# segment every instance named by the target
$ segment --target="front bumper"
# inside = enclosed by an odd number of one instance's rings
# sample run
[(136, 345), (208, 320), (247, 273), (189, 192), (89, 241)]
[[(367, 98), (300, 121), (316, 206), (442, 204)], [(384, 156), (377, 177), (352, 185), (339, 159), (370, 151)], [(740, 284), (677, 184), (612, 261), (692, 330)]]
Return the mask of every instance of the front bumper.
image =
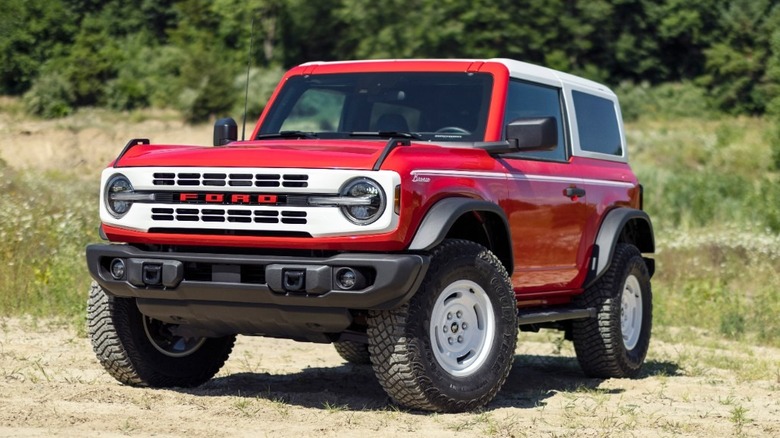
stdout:
[[(87, 246), (86, 253), (90, 274), (108, 294), (118, 297), (136, 298), (142, 314), (167, 322), (187, 325), (209, 335), (221, 335), (233, 333), (254, 334), (324, 342), (333, 340), (331, 334), (343, 332), (352, 324), (352, 310), (386, 310), (402, 305), (416, 292), (428, 268), (429, 256), (414, 254), (397, 254), (345, 253), (326, 258), (203, 253), (145, 251), (129, 245), (95, 244)], [(347, 291), (336, 282), (335, 274), (346, 267), (359, 274), (356, 288)], [(124, 262), (124, 274), (117, 279), (112, 275), (111, 264), (116, 258)]]

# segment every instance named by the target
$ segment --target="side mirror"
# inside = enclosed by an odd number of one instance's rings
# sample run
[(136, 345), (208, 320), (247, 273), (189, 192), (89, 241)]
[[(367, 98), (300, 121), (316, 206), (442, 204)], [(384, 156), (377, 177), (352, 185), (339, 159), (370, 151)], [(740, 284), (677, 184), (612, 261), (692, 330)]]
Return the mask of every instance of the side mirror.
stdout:
[(213, 142), (214, 146), (222, 146), (237, 140), (237, 125), (234, 119), (230, 118), (223, 118), (216, 121), (214, 127)]
[(517, 119), (509, 123), (506, 127), (506, 137), (509, 143), (515, 147), (518, 151), (546, 151), (556, 149), (558, 142), (558, 136), (556, 119), (552, 117), (544, 117), (542, 118), (525, 118)]

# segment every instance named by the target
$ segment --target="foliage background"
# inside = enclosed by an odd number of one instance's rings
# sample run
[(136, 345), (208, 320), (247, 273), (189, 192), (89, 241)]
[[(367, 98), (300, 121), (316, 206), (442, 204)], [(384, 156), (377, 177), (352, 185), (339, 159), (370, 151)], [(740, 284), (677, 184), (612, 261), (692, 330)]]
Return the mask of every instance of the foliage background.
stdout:
[[(254, 37), (249, 64), (250, 121), (258, 115), (284, 69), (305, 61), (389, 57), (509, 57), (564, 70), (610, 84), (620, 96), (633, 166), (645, 187), (646, 206), (654, 220), (658, 242), (658, 273), (654, 279), (657, 325), (693, 325), (733, 338), (780, 346), (780, 166), (780, 2), (773, 0), (387, 0), (380, 3), (366, 0), (0, 0), (0, 95), (16, 96), (0, 112), (21, 112), (44, 118), (76, 118), (83, 107), (102, 107), (136, 116), (145, 108), (173, 108), (193, 124), (229, 114), (237, 118), (243, 113), (243, 91), (251, 33)], [(25, 313), (83, 318), (84, 292), (89, 282), (82, 256), (84, 244), (96, 240), (97, 202), (93, 181), (74, 174), (16, 170), (0, 161), (0, 314)], [(79, 202), (57, 202), (66, 196)]]
[[(99, 105), (122, 110), (151, 106), (171, 106), (181, 110), (192, 121), (204, 120), (213, 115), (238, 110), (251, 33), (255, 40), (251, 56), (252, 86), (266, 93), (282, 70), (305, 61), (389, 57), (508, 57), (548, 66), (625, 88), (683, 82), (698, 91), (712, 108), (726, 113), (755, 115), (780, 111), (780, 8), (776, 0), (523, 0), (389, 0), (378, 3), (367, 0), (252, 0), (4, 0), (0, 13), (0, 94), (25, 95), (29, 112), (46, 117), (64, 116), (79, 107)], [(251, 113), (258, 114), (265, 99), (256, 97)]]

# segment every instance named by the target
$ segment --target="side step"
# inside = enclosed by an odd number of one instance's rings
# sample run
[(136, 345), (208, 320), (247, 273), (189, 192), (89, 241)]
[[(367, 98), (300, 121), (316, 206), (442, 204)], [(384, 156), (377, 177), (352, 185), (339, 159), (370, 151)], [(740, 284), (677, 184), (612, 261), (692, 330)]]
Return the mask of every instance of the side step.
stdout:
[(547, 322), (552, 322), (564, 320), (591, 318), (596, 317), (597, 313), (596, 308), (565, 308), (553, 309), (542, 311), (530, 311), (532, 312), (518, 310), (518, 324), (522, 326)]

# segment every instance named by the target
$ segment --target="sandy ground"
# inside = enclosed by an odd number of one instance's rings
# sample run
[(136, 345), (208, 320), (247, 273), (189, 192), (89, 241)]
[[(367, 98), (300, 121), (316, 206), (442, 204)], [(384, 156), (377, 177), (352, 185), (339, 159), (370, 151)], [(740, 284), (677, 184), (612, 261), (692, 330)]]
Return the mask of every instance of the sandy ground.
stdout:
[[(460, 414), (434, 414), (404, 411), (392, 405), (375, 380), (370, 366), (346, 365), (331, 346), (262, 338), (240, 337), (232, 355), (220, 374), (199, 389), (148, 389), (123, 386), (107, 375), (94, 357), (89, 341), (72, 328), (55, 322), (16, 318), (0, 320), (0, 436), (177, 436), (200, 437), (225, 436), (419, 436), (432, 437), (485, 436), (508, 437), (543, 436), (710, 436), (780, 437), (780, 350), (734, 344), (699, 347), (655, 340), (644, 374), (638, 379), (588, 379), (582, 375), (568, 343), (556, 342), (557, 336), (521, 333), (513, 370), (499, 396), (482, 411)], [(713, 367), (712, 363), (723, 364), (727, 369)]]

